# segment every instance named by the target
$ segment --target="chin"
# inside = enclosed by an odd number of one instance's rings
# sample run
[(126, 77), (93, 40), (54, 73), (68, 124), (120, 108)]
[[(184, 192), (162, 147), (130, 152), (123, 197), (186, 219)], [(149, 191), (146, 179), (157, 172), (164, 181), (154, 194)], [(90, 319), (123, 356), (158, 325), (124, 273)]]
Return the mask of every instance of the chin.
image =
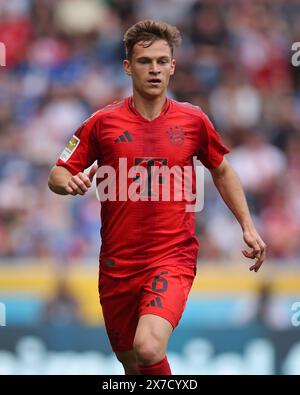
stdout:
[(148, 89), (150, 90), (145, 90), (144, 93), (146, 95), (153, 98), (161, 96), (164, 94), (164, 90), (160, 89)]

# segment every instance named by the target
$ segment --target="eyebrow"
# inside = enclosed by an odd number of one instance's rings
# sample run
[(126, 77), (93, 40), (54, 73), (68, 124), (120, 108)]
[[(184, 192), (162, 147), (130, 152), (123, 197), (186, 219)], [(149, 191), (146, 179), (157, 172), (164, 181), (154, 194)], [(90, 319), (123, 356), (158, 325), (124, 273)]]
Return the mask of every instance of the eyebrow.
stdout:
[[(145, 56), (141, 56), (135, 59), (138, 60), (150, 60), (155, 59), (157, 58), (152, 58)], [(158, 56), (157, 60), (166, 59), (168, 59), (169, 61), (170, 57), (171, 56), (165, 55), (164, 55), (159, 57)]]

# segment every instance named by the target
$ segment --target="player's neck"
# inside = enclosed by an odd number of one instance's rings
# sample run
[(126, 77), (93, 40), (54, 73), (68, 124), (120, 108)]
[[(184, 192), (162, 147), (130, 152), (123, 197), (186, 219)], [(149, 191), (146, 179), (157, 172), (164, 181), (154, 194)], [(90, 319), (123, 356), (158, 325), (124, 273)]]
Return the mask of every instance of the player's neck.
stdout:
[(166, 95), (161, 96), (149, 99), (143, 97), (136, 92), (134, 92), (133, 95), (133, 103), (136, 109), (142, 116), (144, 118), (150, 121), (154, 120), (156, 118), (160, 115), (162, 110), (164, 107), (166, 100)]

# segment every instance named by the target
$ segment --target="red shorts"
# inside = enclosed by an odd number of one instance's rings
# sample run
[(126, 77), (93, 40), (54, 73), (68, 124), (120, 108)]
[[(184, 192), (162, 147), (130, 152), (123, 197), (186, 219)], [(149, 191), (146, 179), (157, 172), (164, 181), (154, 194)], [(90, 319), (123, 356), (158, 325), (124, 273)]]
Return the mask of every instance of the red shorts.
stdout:
[(189, 292), (196, 274), (196, 267), (180, 265), (168, 265), (150, 268), (136, 274), (131, 274), (124, 278), (115, 278), (101, 272), (99, 276), (99, 291), (101, 304), (106, 328), (111, 345), (114, 352), (122, 352), (132, 350), (134, 337), (140, 315), (151, 314), (157, 315), (169, 321), (174, 328), (177, 326), (184, 310)]

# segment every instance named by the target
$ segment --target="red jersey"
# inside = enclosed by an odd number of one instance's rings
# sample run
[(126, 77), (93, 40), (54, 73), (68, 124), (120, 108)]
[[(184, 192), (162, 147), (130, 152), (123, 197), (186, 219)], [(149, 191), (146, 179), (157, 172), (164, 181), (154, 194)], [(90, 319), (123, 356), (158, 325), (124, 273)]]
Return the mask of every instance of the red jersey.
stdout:
[[(116, 172), (117, 177), (120, 176), (119, 164), (120, 157), (127, 160), (127, 169), (142, 165), (148, 169), (154, 165), (172, 167), (177, 165), (181, 170), (186, 166), (193, 166), (194, 155), (209, 169), (219, 167), (224, 155), (230, 151), (224, 146), (208, 117), (197, 107), (187, 103), (181, 103), (167, 98), (161, 114), (152, 121), (145, 120), (134, 107), (132, 96), (99, 110), (83, 123), (73, 136), (56, 164), (65, 167), (74, 175), (87, 168), (97, 160), (98, 166), (111, 166)], [(141, 270), (150, 265), (155, 266), (167, 261), (176, 264), (196, 265), (198, 250), (198, 243), (195, 233), (195, 213), (186, 211), (187, 200), (176, 201), (172, 198), (168, 201), (152, 201), (151, 196), (151, 185), (146, 192), (149, 196), (148, 200), (133, 201), (128, 199), (122, 201), (118, 199), (121, 190), (117, 190), (117, 201), (107, 200), (101, 203), (101, 234), (102, 242), (100, 254), (100, 266), (103, 271), (119, 276), (131, 270)], [(136, 181), (137, 177), (128, 181), (128, 186)], [(195, 175), (193, 170), (193, 186)], [(159, 182), (163, 183), (163, 176)]]

